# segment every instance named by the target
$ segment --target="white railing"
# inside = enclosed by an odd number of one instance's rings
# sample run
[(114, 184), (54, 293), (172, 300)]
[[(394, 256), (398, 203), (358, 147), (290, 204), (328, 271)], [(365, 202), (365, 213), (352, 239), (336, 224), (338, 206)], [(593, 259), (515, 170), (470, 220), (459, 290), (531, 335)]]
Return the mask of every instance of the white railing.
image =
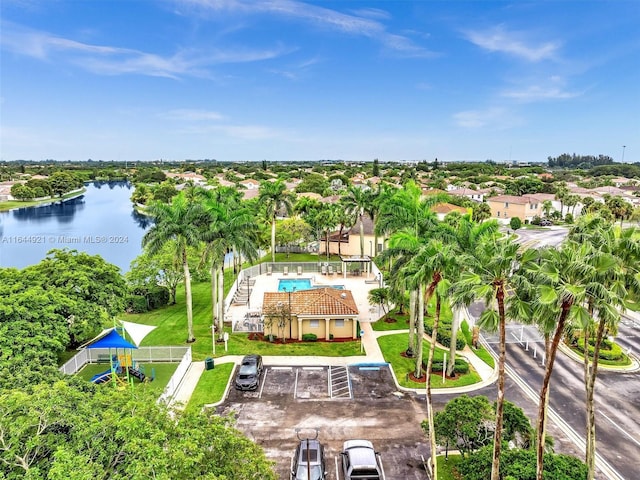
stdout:
[[(130, 350), (132, 357), (136, 362), (145, 363), (162, 362), (175, 363), (182, 360), (188, 354), (191, 358), (191, 348), (183, 346), (154, 346), (152, 347), (142, 347)], [(77, 354), (63, 365), (59, 370), (63, 373), (69, 375), (74, 374), (87, 364), (103, 362), (108, 362), (110, 350), (106, 348), (104, 349), (83, 349)]]
[(191, 364), (192, 360), (191, 347), (187, 347), (187, 350), (175, 371), (164, 390), (162, 394), (158, 399), (158, 403), (163, 402), (169, 402), (176, 392), (180, 384), (184, 378)]

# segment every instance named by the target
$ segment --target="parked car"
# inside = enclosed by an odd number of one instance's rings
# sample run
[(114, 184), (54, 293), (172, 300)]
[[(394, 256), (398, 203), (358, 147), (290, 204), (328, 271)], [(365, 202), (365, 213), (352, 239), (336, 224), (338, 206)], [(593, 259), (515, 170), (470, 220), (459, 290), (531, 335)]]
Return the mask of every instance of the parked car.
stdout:
[(552, 226), (553, 224), (553, 222), (551, 220), (547, 219), (543, 219), (540, 221), (540, 225), (543, 226)]
[(301, 440), (295, 451), (291, 466), (291, 480), (326, 480), (326, 471), (323, 445), (316, 439)]
[(344, 480), (386, 480), (379, 453), (375, 451), (372, 443), (367, 440), (349, 440), (343, 443), (342, 458), (342, 464)]
[(235, 381), (235, 388), (239, 390), (254, 390), (258, 387), (263, 367), (262, 357), (260, 355), (252, 354), (244, 357), (239, 367)]

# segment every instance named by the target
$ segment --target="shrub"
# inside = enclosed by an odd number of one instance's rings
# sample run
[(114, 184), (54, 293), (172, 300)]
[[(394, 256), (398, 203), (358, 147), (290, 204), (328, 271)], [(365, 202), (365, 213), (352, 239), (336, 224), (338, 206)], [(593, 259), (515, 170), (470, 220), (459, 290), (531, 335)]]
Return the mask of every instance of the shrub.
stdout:
[[(436, 341), (445, 347), (449, 349), (451, 342), (451, 324), (444, 323), (438, 328), (438, 332), (436, 337)], [(466, 346), (466, 342), (463, 335), (458, 334), (456, 338), (456, 350), (462, 350)], [(433, 329), (431, 325), (425, 322), (424, 328), (427, 335), (431, 336)]]
[(522, 226), (522, 222), (520, 218), (518, 217), (512, 217), (510, 220), (510, 226), (513, 231), (520, 229)]
[[(469, 372), (469, 364), (464, 359), (456, 358), (454, 365), (454, 373), (465, 374)], [(446, 366), (443, 361), (437, 360), (432, 362), (432, 372), (441, 372)], [(423, 366), (426, 370), (426, 361)]]
[(305, 341), (309, 342), (313, 342), (317, 341), (317, 335), (312, 333), (302, 334), (302, 340)]
[[(621, 360), (623, 357), (623, 352), (620, 346), (617, 344), (605, 339), (602, 343), (599, 353), (599, 359), (614, 361)], [(579, 351), (584, 352), (584, 339), (580, 338), (577, 342), (577, 347)], [(589, 355), (592, 357), (594, 353), (594, 347), (591, 341), (589, 343)]]
[(126, 299), (126, 311), (129, 313), (143, 313), (148, 311), (147, 300), (145, 296), (139, 295), (129, 295)]
[(162, 307), (167, 305), (169, 301), (170, 297), (169, 290), (165, 287), (161, 286), (157, 286), (152, 289), (146, 294), (146, 298), (148, 302), (148, 306), (149, 310), (154, 310)]

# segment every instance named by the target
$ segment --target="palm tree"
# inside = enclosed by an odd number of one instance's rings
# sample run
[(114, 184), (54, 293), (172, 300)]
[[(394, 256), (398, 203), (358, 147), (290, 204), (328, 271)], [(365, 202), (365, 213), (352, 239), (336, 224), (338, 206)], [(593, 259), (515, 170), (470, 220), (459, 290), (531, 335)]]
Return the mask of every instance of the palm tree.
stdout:
[(465, 255), (461, 263), (468, 265), (468, 270), (463, 271), (455, 289), (456, 303), (465, 303), (475, 299), (484, 299), (486, 307), (479, 319), (478, 324), (489, 330), (499, 330), (498, 387), (496, 406), (496, 421), (494, 439), (491, 480), (499, 480), (500, 457), (502, 442), (503, 418), (505, 387), (506, 332), (508, 294), (514, 283), (513, 273), (518, 260), (518, 252), (519, 246), (512, 237), (500, 237), (494, 235), (483, 237), (471, 254)]
[(187, 312), (187, 325), (188, 331), (187, 342), (191, 343), (195, 341), (193, 330), (191, 279), (187, 257), (187, 246), (199, 246), (201, 239), (201, 228), (205, 215), (200, 203), (190, 201), (181, 193), (173, 198), (170, 204), (155, 202), (147, 210), (155, 222), (142, 239), (142, 245), (148, 249), (149, 253), (153, 254), (157, 252), (167, 243), (173, 240), (175, 245), (175, 256), (180, 259), (184, 272), (185, 291)]
[(523, 268), (529, 278), (534, 291), (531, 303), (533, 307), (530, 317), (535, 318), (546, 339), (545, 370), (539, 395), (538, 414), (536, 433), (536, 480), (543, 480), (543, 462), (544, 458), (547, 414), (550, 381), (558, 348), (566, 326), (573, 321), (583, 324), (589, 321), (589, 313), (585, 303), (588, 299), (589, 292), (595, 293), (600, 289), (594, 280), (600, 267), (592, 261), (594, 249), (590, 244), (579, 244), (569, 239), (561, 248), (547, 248), (540, 250), (538, 255), (522, 262)]
[(413, 282), (418, 284), (419, 291), (418, 324), (419, 329), (418, 342), (418, 350), (415, 376), (420, 379), (422, 362), (422, 347), (424, 331), (424, 305), (435, 295), (436, 302), (434, 319), (430, 345), (426, 368), (426, 392), (427, 414), (429, 426), (431, 450), (431, 461), (433, 477), (437, 478), (436, 444), (431, 391), (431, 374), (439, 324), (442, 297), (447, 294), (450, 284), (446, 277), (452, 270), (456, 258), (452, 247), (436, 239), (432, 239), (421, 248), (418, 254), (407, 266), (407, 274), (411, 275)]
[(210, 263), (213, 324), (217, 325), (218, 334), (223, 335), (224, 319), (224, 259), (226, 254), (231, 251), (239, 253), (243, 257), (251, 261), (255, 260), (257, 256), (254, 219), (249, 210), (240, 203), (240, 199), (229, 191), (224, 194), (224, 187), (221, 192), (214, 190), (201, 190), (198, 195), (204, 200), (203, 208), (207, 215), (202, 234), (203, 239), (206, 245), (203, 257), (209, 259)]
[(552, 203), (550, 200), (546, 200), (542, 202), (542, 210), (545, 217), (548, 218), (550, 215), (552, 208), (553, 208)]
[(557, 182), (556, 186), (554, 199), (561, 201), (561, 209), (560, 214), (561, 218), (564, 218), (564, 202), (566, 198), (569, 193), (569, 191), (565, 182)]
[[(442, 226), (445, 231), (444, 236), (449, 241), (456, 245), (456, 250), (460, 256), (467, 252), (472, 252), (484, 237), (491, 236), (497, 234), (499, 227), (498, 221), (494, 220), (487, 222), (478, 223), (473, 220), (467, 215), (463, 215), (453, 228), (449, 228), (445, 225)], [(457, 304), (453, 301), (451, 305), (453, 317), (449, 355), (447, 370), (447, 375), (453, 375), (455, 366), (455, 359), (457, 336), (460, 326), (459, 322), (462, 315), (462, 310), (470, 305), (471, 301), (468, 299), (467, 303)], [(456, 277), (451, 282), (455, 283)]]
[(330, 233), (339, 223), (339, 213), (340, 207), (335, 204), (324, 204), (316, 218), (318, 224), (322, 226), (325, 233), (325, 252), (327, 260), (328, 261), (330, 257)]
[(371, 195), (363, 189), (356, 186), (350, 186), (347, 190), (346, 194), (342, 199), (342, 204), (346, 207), (346, 211), (357, 216), (360, 224), (360, 253), (361, 257), (364, 257), (364, 222), (363, 224), (364, 215), (371, 202)]
[(275, 262), (275, 250), (276, 218), (278, 213), (281, 209), (285, 209), (287, 214), (291, 214), (293, 208), (292, 205), (293, 200), (291, 195), (286, 189), (285, 183), (281, 179), (274, 182), (263, 182), (259, 189), (258, 204), (265, 207), (266, 215), (269, 219), (271, 223), (271, 244), (272, 262)]
[[(594, 393), (599, 359), (599, 353), (606, 331), (616, 332), (621, 313), (625, 310), (628, 297), (637, 298), (640, 287), (638, 277), (640, 258), (640, 243), (637, 239), (637, 228), (621, 230), (598, 217), (583, 217), (578, 224), (569, 232), (569, 237), (579, 243), (588, 242), (598, 249), (594, 260), (602, 266), (597, 270), (604, 273), (598, 280), (601, 288), (596, 291), (597, 295), (590, 294), (588, 301), (590, 321), (583, 325), (584, 354), (583, 359), (587, 417), (585, 462), (588, 469), (587, 480), (593, 480), (595, 473), (596, 428)], [(593, 340), (593, 357), (589, 355), (589, 341), (595, 323), (597, 327)]]

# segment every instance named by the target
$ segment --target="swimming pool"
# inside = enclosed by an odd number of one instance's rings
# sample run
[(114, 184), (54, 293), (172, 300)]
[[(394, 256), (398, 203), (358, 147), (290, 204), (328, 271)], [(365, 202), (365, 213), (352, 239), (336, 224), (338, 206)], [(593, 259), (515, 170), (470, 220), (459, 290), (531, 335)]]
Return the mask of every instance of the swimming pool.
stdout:
[[(290, 279), (279, 279), (278, 292), (287, 292), (300, 291), (321, 288), (326, 287), (323, 285), (313, 286), (310, 278), (294, 278)], [(344, 285), (325, 285), (329, 287), (336, 289), (344, 289)]]

